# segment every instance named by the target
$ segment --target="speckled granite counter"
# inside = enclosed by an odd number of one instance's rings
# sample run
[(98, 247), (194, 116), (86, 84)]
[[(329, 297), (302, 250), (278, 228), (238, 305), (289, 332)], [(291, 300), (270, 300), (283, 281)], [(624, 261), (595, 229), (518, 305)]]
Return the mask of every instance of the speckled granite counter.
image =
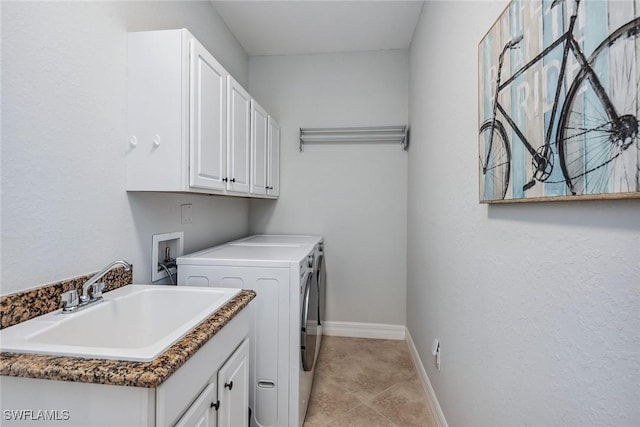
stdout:
[[(96, 273), (92, 273), (71, 279), (45, 285), (32, 289), (0, 297), (0, 330), (56, 310), (62, 307), (61, 296), (63, 292), (74, 289), (81, 293), (82, 285)], [(107, 272), (100, 280), (105, 283), (104, 293), (132, 283), (133, 267), (128, 271), (120, 267)]]
[(238, 313), (256, 296), (254, 291), (243, 290), (236, 296), (154, 360), (150, 362), (137, 362), (28, 354), (8, 353), (0, 353), (0, 375), (90, 383), (152, 388), (159, 386)]

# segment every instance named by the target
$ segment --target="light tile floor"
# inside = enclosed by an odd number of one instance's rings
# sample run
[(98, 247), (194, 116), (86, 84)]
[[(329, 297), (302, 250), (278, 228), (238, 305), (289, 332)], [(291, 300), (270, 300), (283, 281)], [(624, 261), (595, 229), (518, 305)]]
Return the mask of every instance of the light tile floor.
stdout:
[(314, 384), (305, 420), (304, 427), (332, 426), (341, 427), (366, 427), (385, 426), (408, 427), (414, 426), (427, 427), (436, 427), (435, 421), (428, 407), (426, 397), (411, 358), (406, 341), (335, 337), (324, 336), (316, 368)]

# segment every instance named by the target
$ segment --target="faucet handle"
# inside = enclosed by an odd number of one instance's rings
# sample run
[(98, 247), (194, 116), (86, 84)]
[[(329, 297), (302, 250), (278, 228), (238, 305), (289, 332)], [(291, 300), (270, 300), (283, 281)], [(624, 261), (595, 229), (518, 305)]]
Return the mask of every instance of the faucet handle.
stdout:
[(63, 311), (70, 311), (79, 305), (79, 299), (77, 290), (73, 289), (65, 292), (61, 294), (61, 299), (63, 303)]
[(91, 295), (91, 299), (93, 300), (102, 298), (102, 291), (103, 291), (105, 287), (105, 283), (103, 282), (98, 282), (100, 283), (95, 283), (91, 285), (91, 291), (92, 291)]

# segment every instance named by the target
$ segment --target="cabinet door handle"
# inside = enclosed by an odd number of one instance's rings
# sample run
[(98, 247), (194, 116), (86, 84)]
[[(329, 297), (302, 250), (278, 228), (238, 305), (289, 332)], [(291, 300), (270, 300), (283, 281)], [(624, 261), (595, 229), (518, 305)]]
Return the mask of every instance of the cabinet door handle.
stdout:
[(236, 180), (237, 179), (233, 178), (229, 181), (232, 182), (236, 182)]
[(231, 392), (233, 385), (233, 381), (228, 382), (230, 383), (225, 383), (224, 387), (229, 389)]
[(215, 402), (216, 403), (212, 402), (211, 402), (210, 406), (211, 408), (215, 408), (215, 409), (217, 412), (220, 406), (220, 404), (219, 400)]
[(226, 177), (222, 179), (223, 182), (227, 182), (228, 180), (228, 178)]

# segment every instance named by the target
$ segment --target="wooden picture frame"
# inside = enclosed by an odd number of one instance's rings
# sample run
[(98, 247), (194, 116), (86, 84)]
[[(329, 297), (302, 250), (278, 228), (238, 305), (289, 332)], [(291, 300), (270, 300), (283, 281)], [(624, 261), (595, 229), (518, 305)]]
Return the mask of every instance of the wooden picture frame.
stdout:
[(479, 203), (498, 203), (567, 200), (640, 198), (640, 145), (639, 136), (640, 98), (640, 0), (513, 0), (479, 43)]

